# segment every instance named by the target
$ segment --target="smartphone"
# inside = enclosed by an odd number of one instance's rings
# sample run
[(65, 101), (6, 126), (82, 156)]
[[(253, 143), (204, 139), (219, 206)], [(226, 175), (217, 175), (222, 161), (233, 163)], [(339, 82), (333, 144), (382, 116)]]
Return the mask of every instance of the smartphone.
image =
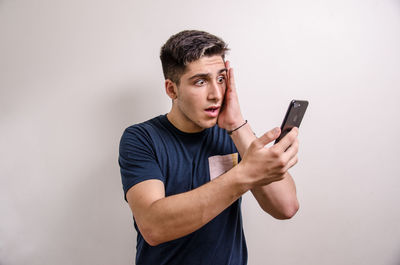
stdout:
[(293, 127), (299, 127), (304, 115), (306, 110), (308, 106), (308, 101), (302, 100), (292, 100), (289, 105), (288, 109), (285, 115), (283, 122), (281, 126), (281, 132), (280, 136), (276, 139), (274, 144), (278, 143)]

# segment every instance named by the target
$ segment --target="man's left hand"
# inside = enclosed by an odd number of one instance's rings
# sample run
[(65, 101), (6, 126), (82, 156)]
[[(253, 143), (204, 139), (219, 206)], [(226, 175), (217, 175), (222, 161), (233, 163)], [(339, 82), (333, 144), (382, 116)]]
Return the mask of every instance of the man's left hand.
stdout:
[(219, 115), (217, 123), (219, 127), (225, 129), (229, 131), (237, 128), (244, 123), (244, 120), (241, 113), (239, 102), (238, 98), (235, 84), (233, 68), (230, 67), (230, 62), (226, 61), (227, 74), (226, 87), (224, 99), (221, 113)]

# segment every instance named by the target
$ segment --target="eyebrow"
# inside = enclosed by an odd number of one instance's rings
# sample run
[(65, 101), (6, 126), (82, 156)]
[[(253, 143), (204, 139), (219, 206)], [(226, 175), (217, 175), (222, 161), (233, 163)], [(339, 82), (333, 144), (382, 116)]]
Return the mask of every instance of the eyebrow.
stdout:
[[(204, 78), (206, 78), (210, 76), (210, 73), (198, 73), (200, 74), (196, 74), (190, 77), (189, 80), (190, 80), (201, 77)], [(222, 68), (224, 69), (219, 70), (218, 74), (220, 74), (224, 72), (227, 72), (227, 68)]]

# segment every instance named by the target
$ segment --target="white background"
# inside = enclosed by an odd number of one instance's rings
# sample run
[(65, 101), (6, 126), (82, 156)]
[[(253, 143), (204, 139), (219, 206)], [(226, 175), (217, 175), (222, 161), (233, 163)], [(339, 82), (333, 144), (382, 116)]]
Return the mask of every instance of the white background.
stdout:
[(76, 0), (62, 1), (40, 0), (0, 0), (0, 265), (105, 264), (134, 264), (136, 236), (129, 207), (124, 201), (117, 161), (120, 136), (127, 126), (169, 112), (170, 102), (164, 92), (159, 50), (169, 36), (183, 29), (202, 29), (222, 37), (231, 49), (229, 57), (235, 70), (242, 111), (258, 135), (280, 124), (290, 99), (308, 99), (310, 104), (300, 129), (300, 163), (291, 171), (297, 184), (301, 209), (292, 220), (278, 221), (263, 213), (249, 193), (245, 195), (243, 205), (244, 225), (249, 251), (249, 265), (268, 264), (280, 265), (341, 264), (400, 265), (400, 157), (399, 153), (400, 27), (400, 4), (399, 0), (299, 1), (290, 0), (216, 1), (180, 1)]

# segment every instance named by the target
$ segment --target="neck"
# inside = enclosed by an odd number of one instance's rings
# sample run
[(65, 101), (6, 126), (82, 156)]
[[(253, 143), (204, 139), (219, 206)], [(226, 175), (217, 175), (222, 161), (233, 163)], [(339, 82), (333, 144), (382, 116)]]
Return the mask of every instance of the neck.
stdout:
[(174, 109), (174, 107), (172, 107), (170, 112), (167, 114), (167, 118), (172, 125), (181, 131), (187, 133), (197, 133), (203, 131), (204, 129), (194, 123), (188, 118)]

